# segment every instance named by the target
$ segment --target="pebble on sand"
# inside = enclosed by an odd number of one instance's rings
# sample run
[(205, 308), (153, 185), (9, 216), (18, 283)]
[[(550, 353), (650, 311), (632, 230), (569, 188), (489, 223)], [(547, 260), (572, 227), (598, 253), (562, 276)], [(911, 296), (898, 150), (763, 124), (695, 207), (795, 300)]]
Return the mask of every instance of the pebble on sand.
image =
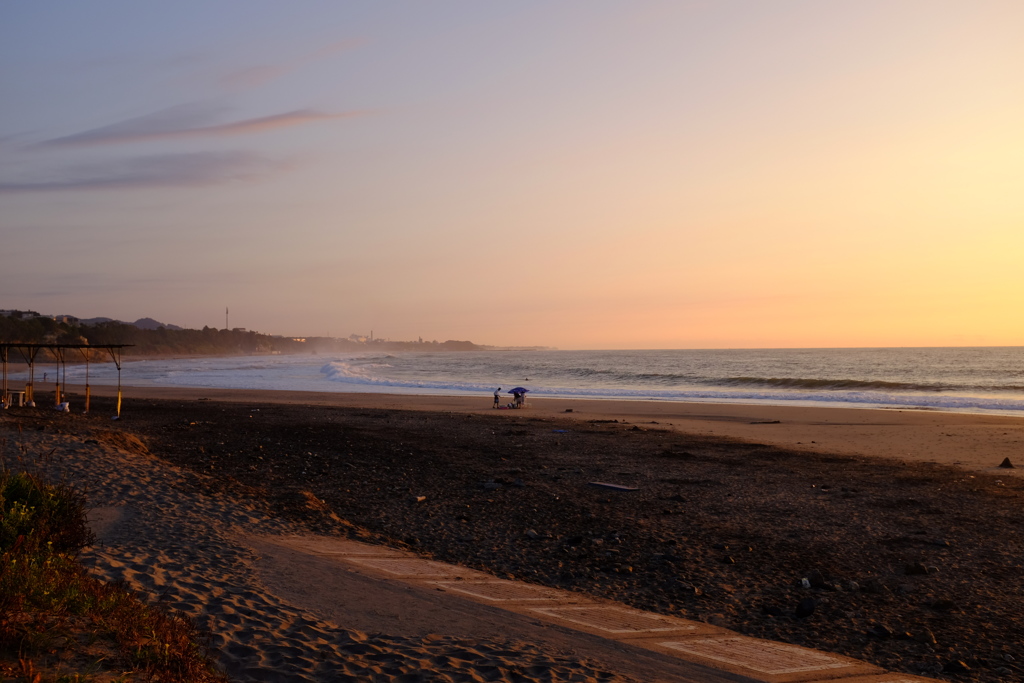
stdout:
[(813, 598), (803, 598), (798, 604), (795, 611), (795, 616), (800, 619), (801, 619), (811, 616), (815, 611), (817, 604)]

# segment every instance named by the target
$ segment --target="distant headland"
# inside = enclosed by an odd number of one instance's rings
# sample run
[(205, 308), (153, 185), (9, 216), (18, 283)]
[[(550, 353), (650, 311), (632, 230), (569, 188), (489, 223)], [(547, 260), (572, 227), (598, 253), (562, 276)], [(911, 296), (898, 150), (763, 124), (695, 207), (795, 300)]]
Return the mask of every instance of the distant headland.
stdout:
[(355, 334), (344, 338), (330, 337), (269, 335), (243, 328), (219, 329), (209, 327), (190, 329), (163, 323), (148, 317), (130, 323), (105, 317), (84, 319), (69, 315), (50, 315), (28, 310), (0, 310), (0, 343), (52, 344), (130, 344), (124, 355), (144, 356), (161, 355), (218, 355), (352, 352), (363, 350), (402, 351), (462, 351), (495, 350), (499, 348), (460, 340), (426, 341), (421, 338), (413, 341), (399, 341)]

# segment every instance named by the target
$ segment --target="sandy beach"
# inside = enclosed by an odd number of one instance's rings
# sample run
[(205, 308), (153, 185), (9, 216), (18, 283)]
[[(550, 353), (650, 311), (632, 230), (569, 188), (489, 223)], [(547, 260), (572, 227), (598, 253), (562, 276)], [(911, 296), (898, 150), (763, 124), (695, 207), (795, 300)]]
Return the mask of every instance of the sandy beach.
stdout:
[[(761, 638), (834, 652), (910, 675), (986, 682), (1022, 680), (1024, 484), (1017, 469), (997, 468), (1004, 457), (1024, 466), (1024, 419), (916, 411), (533, 399), (526, 411), (492, 410), (488, 399), (375, 395), (128, 388), (121, 421), (111, 422), (110, 388), (94, 388), (91, 416), (14, 409), (3, 416), (9, 458), (16, 438), (56, 453), (46, 467), (88, 488), (103, 541), (87, 558), (99, 574), (128, 583), (192, 615), (213, 633), (223, 665), (237, 680), (474, 680), (713, 680), (669, 669), (667, 661), (545, 631), (544, 640), (523, 623), (472, 612), (445, 631), (427, 616), (403, 618), (403, 609), (429, 616), (431, 607), (405, 595), (383, 595), (347, 612), (330, 605), (328, 580), (297, 580), (307, 566), (313, 577), (331, 573), (273, 538), (313, 535), (352, 538), (506, 578), (554, 588)], [(630, 491), (595, 488), (593, 481), (626, 486)], [(427, 669), (449, 677), (414, 678)]]

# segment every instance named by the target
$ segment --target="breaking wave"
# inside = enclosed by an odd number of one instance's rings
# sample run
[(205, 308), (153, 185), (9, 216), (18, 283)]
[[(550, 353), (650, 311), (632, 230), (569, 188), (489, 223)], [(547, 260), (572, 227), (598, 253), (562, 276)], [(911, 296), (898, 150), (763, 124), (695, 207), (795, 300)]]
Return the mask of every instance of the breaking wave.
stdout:
[[(735, 377), (716, 381), (687, 379), (684, 386), (669, 388), (659, 384), (673, 375), (669, 373), (644, 373), (594, 372), (604, 379), (632, 379), (633, 387), (604, 384), (530, 382), (531, 396), (598, 399), (724, 402), (767, 402), (777, 404), (819, 404), (957, 411), (989, 411), (1018, 413), (1024, 411), (1024, 398), (943, 394), (950, 387), (936, 383), (921, 383), (877, 381)], [(493, 391), (494, 385), (476, 381), (432, 378), (417, 379), (387, 375), (391, 365), (369, 362), (366, 357), (329, 362), (319, 370), (329, 380), (372, 390), (412, 390), (424, 393), (485, 395)], [(978, 391), (1007, 390), (1006, 384), (998, 387), (979, 387)], [(641, 377), (659, 380), (638, 386)], [(579, 374), (575, 368), (561, 376)]]
[(388, 364), (366, 363), (364, 358), (361, 362), (345, 361), (333, 361), (323, 366), (320, 371), (328, 380), (367, 387), (373, 387), (407, 389), (422, 389), (440, 391), (470, 392), (475, 393), (493, 391), (493, 387), (481, 383), (387, 378), (375, 372), (380, 369), (394, 367)]
[(868, 381), (848, 379), (777, 378), (747, 377), (730, 377), (716, 382), (727, 386), (756, 386), (787, 389), (814, 390), (859, 391), (896, 391), (937, 392), (948, 391), (963, 388), (935, 383), (914, 383), (874, 380)]

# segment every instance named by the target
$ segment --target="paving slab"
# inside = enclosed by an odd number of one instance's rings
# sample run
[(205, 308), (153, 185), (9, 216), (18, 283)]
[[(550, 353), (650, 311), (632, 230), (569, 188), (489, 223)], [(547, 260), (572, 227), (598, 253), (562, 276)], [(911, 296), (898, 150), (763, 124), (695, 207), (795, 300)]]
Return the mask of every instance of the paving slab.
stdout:
[(880, 675), (864, 676), (857, 676), (850, 678), (841, 679), (841, 683), (935, 683), (936, 679), (915, 676), (907, 674), (891, 673), (885, 673)]
[(339, 555), (337, 559), (365, 568), (381, 572), (393, 578), (420, 579), (437, 579), (462, 578), (483, 580), (493, 578), (487, 574), (459, 566), (435, 561), (412, 557), (373, 557), (343, 556)]
[(859, 674), (883, 674), (884, 670), (864, 662), (831, 653), (733, 634), (691, 638), (637, 641), (640, 646), (672, 653), (683, 659), (739, 674), (764, 683), (790, 683), (844, 679)]
[(542, 619), (578, 630), (615, 639), (659, 635), (694, 635), (702, 633), (722, 633), (724, 630), (705, 624), (643, 611), (616, 604), (595, 603), (591, 604), (577, 605), (559, 605), (539, 607), (531, 607), (521, 611), (510, 605), (510, 611), (518, 611), (536, 616)]
[(319, 554), (330, 555), (368, 556), (397, 557), (417, 557), (410, 553), (387, 547), (359, 542), (348, 539), (332, 538), (321, 538), (317, 539), (284, 537), (281, 539), (293, 547)]
[(498, 603), (531, 603), (548, 602), (569, 603), (588, 600), (581, 595), (556, 589), (519, 582), (499, 579), (483, 580), (461, 580), (427, 581), (428, 584), (447, 590), (454, 591), (472, 599), (477, 599), (491, 604)]

